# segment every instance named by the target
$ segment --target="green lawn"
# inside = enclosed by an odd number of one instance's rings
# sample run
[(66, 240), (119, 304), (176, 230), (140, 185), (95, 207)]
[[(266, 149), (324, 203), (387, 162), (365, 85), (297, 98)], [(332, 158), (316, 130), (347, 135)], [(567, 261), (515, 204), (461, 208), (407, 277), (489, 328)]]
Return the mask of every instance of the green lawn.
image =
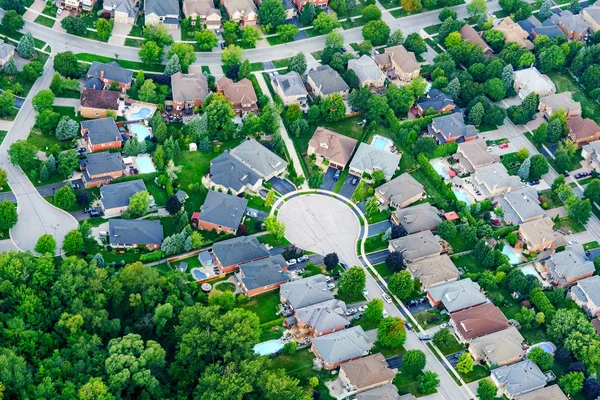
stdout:
[(589, 250), (594, 249), (600, 247), (600, 244), (596, 241), (591, 241), (593, 242), (586, 243), (582, 246), (584, 246), (584, 250)]
[(168, 195), (165, 189), (161, 187), (154, 182), (154, 177), (149, 179), (145, 179), (144, 182), (148, 191), (153, 197), (157, 206), (161, 207), (165, 206), (168, 199)]
[(441, 24), (432, 25), (424, 28), (424, 31), (430, 35), (437, 34), (442, 24), (440, 23)]
[(236, 286), (234, 283), (230, 282), (223, 282), (216, 284), (214, 288), (220, 291), (224, 292), (226, 291), (231, 292), (235, 292), (236, 288)]
[(459, 373), (465, 382), (468, 383), (485, 378), (490, 375), (490, 370), (486, 367), (482, 365), (475, 365), (473, 369), (474, 370), (467, 374)]
[(383, 263), (377, 264), (373, 266), (376, 271), (380, 274), (382, 278), (386, 278), (394, 274), (394, 271), (393, 271), (387, 266), (385, 262)]
[(124, 68), (130, 69), (136, 71), (142, 70), (150, 72), (155, 72), (160, 73), (164, 72), (164, 65), (151, 64), (147, 64), (140, 62), (131, 61), (118, 59), (87, 53), (77, 53), (76, 55), (79, 60), (91, 63), (91, 62), (96, 61), (106, 63), (113, 61), (115, 61)]
[(542, 200), (542, 204), (545, 203), (547, 204), (547, 209), (551, 209), (563, 206), (564, 205), (563, 203), (557, 195), (553, 193), (551, 189), (547, 189), (540, 192), (540, 197)]
[(564, 217), (558, 221), (559, 222), (555, 224), (554, 229), (557, 230), (561, 228), (565, 231), (572, 233), (577, 233), (582, 232), (586, 229), (585, 228), (581, 223), (568, 217)]
[(458, 256), (456, 260), (452, 257), (453, 262), (457, 268), (461, 268), (467, 272), (472, 273), (480, 273), (486, 270), (481, 266), (475, 257), (470, 254)]
[(513, 153), (506, 154), (501, 157), (501, 161), (504, 166), (505, 166), (507, 170), (510, 175), (516, 175), (517, 172), (521, 163), (518, 159), (517, 156), (517, 152)]
[(78, 112), (77, 115), (74, 107), (64, 106), (53, 106), (53, 110), (58, 113), (62, 116), (66, 116), (78, 122), (80, 122), (83, 118)]
[(403, 354), (407, 351), (404, 347), (393, 348), (382, 346), (379, 342), (375, 342), (371, 351), (371, 354), (380, 353), (385, 357), (387, 358)]
[(550, 72), (547, 74), (555, 84), (557, 89), (557, 93), (565, 92), (568, 91), (573, 93), (573, 100), (581, 103), (582, 109), (582, 116), (584, 117), (593, 119), (597, 121), (600, 120), (600, 111), (595, 102), (587, 96), (583, 90), (567, 71), (561, 72), (555, 71), (557, 72)]
[(383, 239), (383, 233), (380, 234), (376, 236), (368, 237), (365, 241), (365, 246), (364, 246), (366, 255), (367, 254), (380, 250), (382, 250), (388, 247), (388, 243), (387, 241)]
[(267, 235), (262, 235), (257, 237), (258, 241), (263, 244), (268, 244), (273, 247), (287, 246), (291, 244), (285, 237), (279, 240), (278, 240), (273, 236), (270, 234), (265, 234)]
[(62, 150), (65, 150), (73, 148), (72, 141), (60, 141), (53, 135), (46, 133), (42, 133), (38, 131), (31, 131), (27, 139), (27, 141), (33, 144), (38, 150), (46, 152), (52, 145), (58, 144)]
[(369, 224), (374, 224), (383, 221), (388, 220), (391, 216), (391, 210), (387, 209), (384, 209), (373, 215), (367, 215), (367, 220)]
[(458, 253), (469, 250), (473, 248), (473, 246), (466, 242), (463, 237), (458, 234), (452, 238), (447, 240), (449, 244), (450, 244), (453, 250), (453, 253)]
[(443, 346), (439, 347), (439, 350), (446, 356), (465, 350), (465, 346), (459, 343), (453, 335), (451, 337), (451, 342), (447, 346)]
[(427, 329), (432, 327), (437, 326), (449, 320), (449, 314), (441, 314), (441, 311), (438, 309), (432, 309), (417, 313), (413, 315), (415, 318), (424, 329)]
[(279, 318), (277, 314), (277, 308), (280, 303), (279, 291), (271, 291), (251, 298), (250, 302), (240, 305), (240, 307), (252, 312), (256, 313), (259, 318), (261, 324), (270, 322)]
[(364, 317), (364, 316), (357, 320), (352, 318), (352, 325), (355, 326), (361, 326), (365, 332), (370, 330), (377, 329), (379, 325), (380, 321), (371, 321)]
[(33, 21), (36, 23), (47, 27), (52, 28), (55, 22), (56, 22), (55, 19), (50, 18), (41, 14)]
[(248, 200), (248, 204), (247, 207), (267, 212), (271, 212), (271, 207), (266, 207), (265, 202), (260, 196), (255, 196), (247, 195), (244, 197)]
[(336, 298), (343, 301), (347, 304), (351, 304), (364, 301), (366, 300), (362, 293), (356, 296), (351, 296), (336, 294), (335, 297)]
[(198, 256), (193, 256), (171, 263), (172, 268), (177, 268), (180, 264), (184, 262), (188, 264), (186, 271), (188, 274), (191, 270), (191, 269), (200, 267), (201, 265), (200, 260), (199, 262)]
[(413, 171), (418, 165), (415, 159), (409, 152), (405, 151), (403, 151), (399, 166), (400, 170), (399, 168), (400, 173), (409, 172)]
[(8, 132), (9, 131), (1, 130), (0, 131), (0, 145), (1, 145), (6, 136)]

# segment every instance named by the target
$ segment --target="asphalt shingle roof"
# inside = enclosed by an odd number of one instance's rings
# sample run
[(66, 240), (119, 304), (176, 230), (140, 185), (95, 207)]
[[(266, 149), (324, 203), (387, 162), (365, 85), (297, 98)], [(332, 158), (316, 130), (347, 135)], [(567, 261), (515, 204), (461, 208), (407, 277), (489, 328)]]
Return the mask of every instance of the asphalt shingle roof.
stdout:
[(301, 95), (306, 96), (307, 92), (301, 77), (296, 71), (292, 71), (284, 74), (275, 75), (274, 80), (276, 85), (280, 86), (284, 94), (288, 96), (292, 96)]
[(270, 254), (264, 245), (260, 244), (256, 238), (252, 236), (241, 236), (239, 237), (223, 241), (213, 244), (212, 249), (213, 253), (224, 267), (246, 263), (263, 258), (268, 257)]
[[(578, 281), (576, 286), (573, 286), (572, 289), (577, 295), (581, 294), (583, 297), (578, 296), (581, 300), (585, 302), (588, 298), (596, 305), (600, 305), (600, 276), (594, 276), (584, 279)], [(577, 290), (581, 292), (582, 293), (577, 293)]]
[(350, 323), (345, 314), (347, 310), (346, 304), (342, 301), (337, 299), (332, 299), (305, 307), (296, 310), (296, 316), (298, 320), (308, 324), (318, 333), (349, 325)]
[(358, 326), (315, 338), (311, 341), (324, 361), (330, 364), (341, 362), (368, 354), (372, 346), (367, 340), (367, 337), (362, 327)]
[(553, 254), (550, 259), (546, 261), (548, 267), (553, 278), (566, 285), (568, 278), (575, 278), (582, 275), (592, 273), (596, 270), (592, 261), (588, 260), (582, 244), (573, 244), (566, 247), (565, 251)]
[(92, 153), (87, 155), (86, 159), (81, 160), (80, 164), (85, 167), (89, 175), (97, 175), (106, 174), (112, 172), (122, 171), (126, 168), (121, 153), (100, 152), (98, 153)]
[[(109, 80), (114, 81), (125, 84), (131, 83), (133, 78), (133, 72), (122, 67), (115, 61), (107, 63), (102, 63), (94, 61), (90, 67), (88, 71), (88, 77), (100, 78), (102, 71), (104, 74), (104, 78)], [(86, 81), (86, 83), (85, 88), (94, 88), (89, 86)], [(98, 86), (96, 89), (100, 89)]]
[(109, 227), (110, 243), (113, 244), (126, 244), (124, 245), (143, 244), (147, 245), (154, 244), (161, 244), (164, 238), (163, 229), (159, 220), (137, 220), (111, 219), (109, 222)]
[(230, 151), (231, 155), (258, 173), (262, 177), (268, 176), (275, 172), (280, 172), (287, 168), (288, 163), (254, 139), (250, 139), (244, 141), (239, 145)]
[(226, 152), (221, 154), (210, 162), (210, 178), (213, 183), (233, 190), (238, 193), (246, 184), (253, 186), (262, 178), (250, 168), (235, 158), (230, 153)]
[(349, 87), (339, 74), (339, 73), (326, 64), (310, 70), (308, 74), (313, 81), (320, 89), (325, 96), (335, 93), (337, 93), (349, 90)]
[(294, 309), (298, 309), (326, 301), (334, 299), (334, 298), (331, 292), (327, 287), (326, 279), (324, 275), (319, 274), (310, 277), (292, 281), (281, 286), (280, 290), (280, 294), (282, 298), (287, 300), (293, 307)]
[(200, 220), (237, 230), (241, 222), (248, 203), (246, 199), (215, 191), (210, 190), (200, 211)]
[(469, 278), (445, 284), (428, 289), (429, 296), (436, 301), (441, 301), (447, 311), (451, 313), (460, 310), (481, 304), (487, 302), (487, 298), (481, 291), (480, 286)]
[(409, 262), (422, 258), (441, 254), (442, 248), (438, 240), (430, 230), (420, 232), (395, 239), (389, 241), (389, 246), (395, 250), (393, 251), (401, 252), (405, 260)]
[(101, 199), (104, 209), (110, 209), (128, 206), (130, 198), (135, 194), (142, 191), (147, 191), (144, 181), (141, 179), (129, 181), (102, 186), (100, 189)]
[(175, 15), (179, 15), (179, 2), (176, 0), (145, 0), (144, 5), (144, 11), (146, 15), (153, 13), (159, 16)]
[(454, 106), (455, 105), (451, 97), (441, 91), (437, 89), (432, 89), (426, 94), (428, 95), (417, 100), (417, 104), (424, 110), (427, 110), (432, 107), (435, 111), (439, 111), (445, 107), (450, 105)]
[(492, 373), (497, 381), (503, 386), (505, 391), (508, 395), (515, 396), (527, 393), (541, 388), (546, 385), (546, 379), (543, 373), (537, 365), (532, 360), (525, 360), (518, 363), (498, 368), (492, 371)]
[(113, 118), (109, 117), (104, 118), (81, 121), (81, 125), (82, 129), (87, 130), (87, 134), (92, 145), (114, 142), (115, 141), (122, 141), (121, 134)]
[(350, 168), (362, 171), (373, 171), (378, 170), (382, 171), (385, 177), (389, 179), (390, 177), (394, 175), (400, 161), (400, 156), (389, 151), (383, 150), (369, 144), (363, 143), (360, 144), (353, 157), (350, 164)]
[(437, 227), (442, 222), (437, 209), (428, 203), (425, 203), (401, 209), (397, 209), (395, 213), (399, 222), (407, 231), (410, 234)]
[(253, 262), (240, 266), (240, 278), (248, 290), (251, 290), (279, 283), (290, 281), (289, 275), (282, 269), (287, 267), (286, 262), (282, 255), (271, 256), (271, 257)]

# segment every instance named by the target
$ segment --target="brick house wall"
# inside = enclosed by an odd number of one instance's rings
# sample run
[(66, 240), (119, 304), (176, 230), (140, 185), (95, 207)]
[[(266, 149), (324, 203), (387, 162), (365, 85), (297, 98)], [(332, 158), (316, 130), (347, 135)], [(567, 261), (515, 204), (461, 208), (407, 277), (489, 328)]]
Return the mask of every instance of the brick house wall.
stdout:
[(207, 221), (199, 220), (197, 225), (198, 229), (203, 230), (210, 231), (215, 230), (219, 233), (234, 234), (237, 232), (237, 229), (233, 229), (229, 227), (226, 227), (208, 222)]
[(279, 283), (266, 286), (249, 290), (246, 288), (242, 281), (240, 281), (241, 283), (241, 287), (244, 292), (248, 297), (252, 297), (261, 294), (278, 289), (284, 282)]

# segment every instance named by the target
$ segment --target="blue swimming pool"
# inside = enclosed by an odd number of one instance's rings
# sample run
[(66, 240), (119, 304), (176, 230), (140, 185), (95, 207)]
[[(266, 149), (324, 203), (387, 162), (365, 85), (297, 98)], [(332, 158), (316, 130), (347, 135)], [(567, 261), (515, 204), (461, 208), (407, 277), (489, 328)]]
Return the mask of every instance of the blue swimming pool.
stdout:
[(464, 202), (468, 206), (471, 204), (466, 193), (462, 190), (453, 190), (453, 192), (455, 195), (458, 201), (460, 201)]
[(253, 349), (256, 354), (261, 355), (268, 355), (276, 353), (284, 347), (283, 343), (279, 340), (271, 340), (256, 344)]
[(192, 276), (197, 280), (202, 280), (208, 277), (207, 276), (204, 272), (196, 268), (193, 268), (191, 272)]
[(503, 248), (502, 253), (508, 256), (509, 262), (513, 265), (517, 265), (520, 261), (520, 257), (518, 254), (514, 253), (511, 247), (507, 245), (506, 244)]
[(550, 342), (543, 342), (532, 345), (527, 351), (528, 354), (532, 349), (538, 347), (542, 348), (545, 352), (550, 354), (554, 354), (556, 348), (554, 344)]
[(156, 172), (156, 169), (150, 157), (146, 156), (140, 156), (136, 158), (136, 162), (138, 166), (139, 172), (143, 174)]
[(379, 137), (375, 137), (372, 143), (371, 142), (372, 146), (373, 146), (379, 149), (384, 150), (386, 149), (388, 145), (388, 141), (386, 139)]
[(448, 173), (444, 170), (445, 168), (444, 164), (443, 163), (438, 161), (433, 161), (435, 162), (431, 162), (431, 164), (436, 171), (441, 177), (445, 179), (449, 179), (449, 177)]
[(138, 111), (132, 114), (131, 115), (132, 119), (137, 120), (144, 119), (148, 117), (151, 113), (152, 111), (148, 108), (144, 108), (146, 107), (142, 108)]
[(138, 141), (142, 142), (147, 138), (151, 136), (151, 133), (150, 128), (142, 124), (131, 124), (133, 125), (129, 125), (129, 131), (134, 134), (138, 139)]

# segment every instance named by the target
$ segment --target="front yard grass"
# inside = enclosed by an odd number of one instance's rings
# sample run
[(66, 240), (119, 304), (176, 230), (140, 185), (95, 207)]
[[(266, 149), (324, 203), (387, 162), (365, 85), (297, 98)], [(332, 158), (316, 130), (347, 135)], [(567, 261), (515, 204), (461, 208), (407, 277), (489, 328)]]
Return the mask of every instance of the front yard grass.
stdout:
[(352, 304), (365, 301), (365, 298), (362, 294), (362, 293), (356, 296), (351, 296), (336, 294), (334, 297), (345, 302), (347, 304)]
[(383, 237), (384, 233), (380, 233), (380, 234), (376, 236), (368, 237), (365, 241), (364, 247), (365, 249), (365, 255), (376, 251), (385, 249), (388, 247), (388, 243)]
[(444, 346), (438, 347), (444, 356), (447, 356), (465, 350), (465, 346), (459, 343), (453, 335), (451, 337), (451, 342), (446, 346)]
[(459, 372), (460, 375), (466, 383), (468, 383), (476, 381), (485, 378), (490, 375), (490, 370), (486, 367), (482, 365), (474, 365), (474, 366), (473, 370), (469, 373), (468, 374), (464, 374)]
[(596, 241), (591, 241), (593, 242), (585, 243), (583, 246), (585, 251), (593, 249), (600, 247), (600, 244)]
[(441, 314), (441, 311), (438, 309), (432, 309), (423, 311), (422, 311), (413, 315), (414, 318), (418, 321), (421, 326), (425, 329), (440, 325), (445, 322), (449, 320), (449, 314)]
[(386, 358), (387, 358), (403, 354), (407, 351), (406, 350), (403, 346), (395, 348), (386, 347), (382, 345), (378, 342), (375, 342), (371, 351), (371, 354), (380, 353)]
[(277, 311), (278, 306), (280, 303), (279, 291), (276, 290), (252, 297), (248, 302), (240, 305), (239, 307), (255, 313), (258, 317), (261, 324), (267, 323), (278, 319)]
[(391, 215), (391, 210), (387, 209), (382, 209), (384, 210), (381, 210), (375, 214), (371, 215), (367, 215), (367, 220), (369, 224), (373, 224), (390, 219)]
[(387, 265), (384, 261), (383, 263), (377, 264), (372, 267), (378, 272), (381, 277), (385, 279), (385, 278), (389, 277), (394, 274), (394, 270), (393, 272)]
[(58, 144), (62, 150), (67, 150), (72, 148), (72, 141), (59, 141), (56, 136), (48, 133), (42, 133), (36, 130), (32, 130), (28, 136), (27, 141), (35, 146), (39, 150), (44, 152), (48, 150), (52, 145)]
[(274, 236), (270, 234), (265, 234), (267, 235), (262, 235), (257, 237), (258, 241), (263, 244), (267, 244), (274, 248), (277, 247), (283, 246), (287, 246), (291, 244), (285, 237), (281, 239), (277, 240)]
[(248, 200), (248, 204), (247, 207), (266, 212), (270, 212), (271, 208), (272, 207), (267, 207), (264, 200), (259, 196), (255, 196), (247, 195), (244, 197)]
[(42, 14), (41, 14), (33, 21), (36, 23), (45, 26), (45, 27), (52, 28), (56, 21), (57, 20), (48, 17)]
[(586, 229), (580, 222), (573, 219), (569, 217), (563, 217), (554, 225), (554, 229), (557, 230), (561, 229), (569, 234), (582, 232)]
[(521, 163), (518, 159), (517, 157), (517, 153), (515, 152), (516, 153), (511, 153), (501, 156), (501, 160), (502, 164), (506, 167), (507, 170), (510, 175), (516, 175)]
[(540, 196), (542, 204), (546, 203), (547, 207), (547, 209), (551, 209), (563, 206), (564, 204), (556, 194), (550, 189), (547, 189), (540, 192)]
[(91, 63), (94, 61), (105, 63), (116, 61), (120, 66), (124, 68), (129, 69), (136, 71), (143, 70), (143, 71), (160, 73), (164, 72), (164, 65), (160, 64), (147, 64), (139, 62), (117, 59), (114, 58), (87, 53), (77, 53), (76, 56), (78, 60), (87, 62)]

